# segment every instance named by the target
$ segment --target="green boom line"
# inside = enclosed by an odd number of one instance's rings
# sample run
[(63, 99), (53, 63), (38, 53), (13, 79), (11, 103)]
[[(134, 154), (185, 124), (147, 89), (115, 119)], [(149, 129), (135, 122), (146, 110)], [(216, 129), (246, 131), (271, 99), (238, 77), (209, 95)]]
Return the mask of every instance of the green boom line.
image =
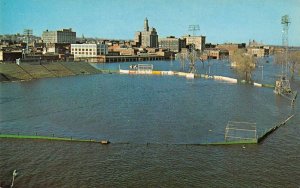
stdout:
[(95, 140), (77, 139), (69, 138), (58, 137), (42, 136), (37, 136), (23, 135), (7, 134), (0, 134), (0, 138), (6, 138), (23, 139), (31, 139), (46, 140), (50, 140), (63, 141), (67, 141), (84, 142), (98, 142)]

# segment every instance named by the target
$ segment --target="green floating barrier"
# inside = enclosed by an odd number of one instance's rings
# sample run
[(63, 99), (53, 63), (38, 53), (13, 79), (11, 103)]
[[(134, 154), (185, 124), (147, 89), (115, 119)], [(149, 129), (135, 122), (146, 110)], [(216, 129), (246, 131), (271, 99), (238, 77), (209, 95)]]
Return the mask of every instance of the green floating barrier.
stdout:
[(262, 88), (263, 87), (275, 88), (275, 86), (271, 84), (262, 84)]
[(68, 138), (58, 137), (42, 136), (38, 136), (24, 135), (7, 134), (0, 134), (0, 138), (6, 138), (23, 139), (32, 139), (47, 140), (51, 140), (64, 141), (68, 141), (85, 142), (98, 142), (94, 140), (77, 139), (73, 139), (72, 137)]

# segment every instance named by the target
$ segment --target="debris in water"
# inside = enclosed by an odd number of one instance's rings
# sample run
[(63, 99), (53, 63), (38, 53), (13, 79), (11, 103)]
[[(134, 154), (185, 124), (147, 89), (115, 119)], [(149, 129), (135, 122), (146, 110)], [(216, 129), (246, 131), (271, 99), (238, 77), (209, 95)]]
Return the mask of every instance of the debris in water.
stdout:
[(110, 141), (108, 140), (101, 140), (100, 143), (104, 145), (106, 145), (110, 143)]

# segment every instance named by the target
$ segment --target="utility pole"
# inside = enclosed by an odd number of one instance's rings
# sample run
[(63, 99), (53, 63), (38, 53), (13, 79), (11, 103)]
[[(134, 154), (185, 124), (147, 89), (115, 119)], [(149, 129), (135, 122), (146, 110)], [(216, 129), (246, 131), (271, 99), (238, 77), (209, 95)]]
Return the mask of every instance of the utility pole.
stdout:
[(262, 71), (261, 77), (262, 77), (261, 79), (263, 80), (263, 68), (265, 66), (262, 65), (258, 67), (260, 67)]

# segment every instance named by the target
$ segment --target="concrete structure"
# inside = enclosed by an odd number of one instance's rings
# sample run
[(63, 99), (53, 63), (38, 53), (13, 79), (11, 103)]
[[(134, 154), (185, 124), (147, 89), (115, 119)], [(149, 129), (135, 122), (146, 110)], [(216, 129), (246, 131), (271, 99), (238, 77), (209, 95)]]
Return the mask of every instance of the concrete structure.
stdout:
[(226, 43), (224, 44), (219, 44), (215, 47), (218, 49), (228, 50), (229, 52), (230, 57), (236, 50), (241, 49), (245, 49), (246, 47), (246, 43)]
[(136, 55), (138, 50), (137, 49), (129, 48), (121, 48), (114, 50), (118, 52), (119, 52), (119, 53), (122, 57), (122, 55), (125, 56), (123, 55), (127, 56), (125, 55), (131, 56)]
[(16, 62), (16, 59), (18, 59), (22, 58), (22, 52), (20, 51), (6, 51), (0, 50), (0, 62)]
[(96, 58), (98, 58), (98, 62), (104, 62), (108, 63), (117, 62), (128, 62), (145, 61), (151, 61), (164, 60), (168, 60), (169, 58), (164, 56), (158, 55), (147, 55), (143, 56), (141, 55), (127, 56), (123, 56), (117, 55), (119, 56), (100, 56)]
[(141, 37), (142, 35), (140, 31), (137, 31), (135, 34), (134, 41), (136, 44), (136, 45), (140, 46), (141, 44), (141, 39), (142, 41)]
[(247, 53), (255, 57), (264, 57), (269, 55), (269, 47), (267, 46), (262, 46), (260, 47), (248, 47), (247, 49)]
[(71, 44), (71, 54), (75, 55), (74, 56), (74, 60), (89, 58), (93, 58), (101, 55), (105, 55), (108, 54), (108, 46), (105, 44)]
[(193, 44), (195, 45), (195, 49), (201, 51), (203, 51), (205, 48), (205, 41), (206, 37), (204, 36), (193, 36), (187, 35), (189, 36), (183, 36), (182, 38), (186, 40), (186, 45), (190, 45)]
[(76, 43), (76, 32), (73, 32), (71, 28), (69, 29), (65, 29), (54, 31), (47, 31), (49, 30), (44, 31), (42, 35), (42, 39), (44, 43)]
[(144, 21), (144, 31), (141, 32), (139, 31), (135, 33), (135, 37), (134, 41), (141, 44), (141, 47), (145, 47), (143, 48), (149, 47), (154, 48), (158, 48), (158, 37), (156, 29), (152, 27), (152, 28), (149, 29), (148, 21), (147, 17)]
[(70, 53), (70, 44), (68, 43), (47, 43), (45, 47), (43, 49), (43, 54), (50, 54), (48, 53), (57, 54), (66, 54)]
[(186, 40), (184, 39), (180, 39), (173, 37), (175, 36), (169, 36), (171, 37), (163, 38), (159, 39), (159, 48), (168, 49), (173, 52), (180, 52), (181, 50), (181, 48), (185, 48), (186, 46)]
[(270, 53), (270, 47), (268, 46), (266, 46), (262, 43), (256, 42), (258, 41), (252, 40), (252, 41), (250, 40), (248, 45), (247, 48), (247, 53), (255, 57), (261, 57), (268, 56)]
[(219, 49), (211, 48), (213, 49), (208, 49), (204, 50), (205, 54), (202, 59), (206, 60), (207, 59), (223, 59), (228, 57), (229, 55), (229, 51), (224, 49)]

